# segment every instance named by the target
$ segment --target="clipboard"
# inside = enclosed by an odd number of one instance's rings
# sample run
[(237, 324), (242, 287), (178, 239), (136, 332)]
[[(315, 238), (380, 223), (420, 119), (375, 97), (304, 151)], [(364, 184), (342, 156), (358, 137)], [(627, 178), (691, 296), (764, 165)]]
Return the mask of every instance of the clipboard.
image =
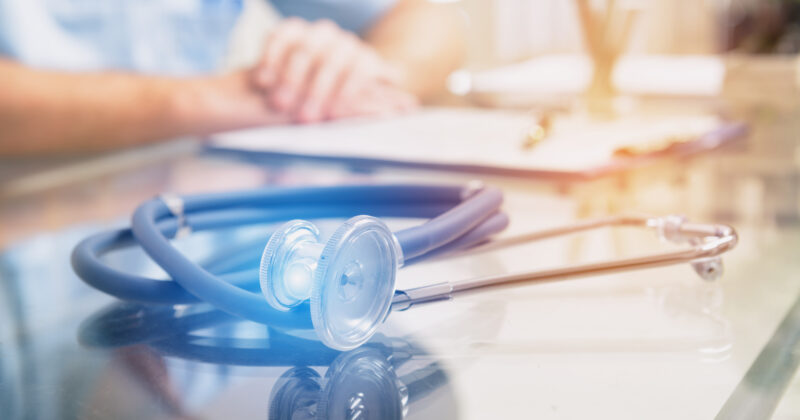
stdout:
[(259, 164), (284, 165), (301, 161), (323, 163), (345, 164), (361, 171), (384, 167), (400, 167), (470, 173), (569, 180), (586, 180), (640, 166), (665, 158), (691, 155), (715, 149), (745, 136), (748, 127), (743, 123), (727, 121), (713, 115), (664, 116), (632, 117), (611, 121), (582, 120), (578, 117), (568, 117), (557, 120), (550, 134), (536, 146), (526, 149), (523, 145), (537, 120), (528, 112), (451, 108), (425, 108), (415, 113), (391, 118), (363, 120), (354, 119), (313, 125), (268, 127), (213, 135), (205, 147), (208, 153), (230, 156)]

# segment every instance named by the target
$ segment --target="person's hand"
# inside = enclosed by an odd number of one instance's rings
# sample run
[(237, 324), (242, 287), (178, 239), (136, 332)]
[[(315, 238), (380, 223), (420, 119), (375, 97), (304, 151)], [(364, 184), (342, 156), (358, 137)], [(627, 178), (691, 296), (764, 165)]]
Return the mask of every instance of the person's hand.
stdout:
[(226, 74), (175, 81), (173, 105), (174, 120), (185, 126), (184, 130), (195, 133), (211, 133), (226, 130), (256, 126), (285, 123), (290, 121), (287, 115), (277, 112), (264, 103), (262, 94), (252, 86), (250, 73), (245, 70)]
[(271, 34), (267, 40), (262, 58), (252, 71), (254, 84), (263, 91), (268, 105), (276, 111), (290, 116), (297, 122), (314, 122), (335, 118), (392, 113), (406, 110), (416, 105), (416, 98), (401, 88), (403, 76), (399, 70), (382, 59), (375, 51), (352, 34), (341, 29), (330, 21), (324, 20), (311, 23), (295, 18), (291, 18), (282, 22)]

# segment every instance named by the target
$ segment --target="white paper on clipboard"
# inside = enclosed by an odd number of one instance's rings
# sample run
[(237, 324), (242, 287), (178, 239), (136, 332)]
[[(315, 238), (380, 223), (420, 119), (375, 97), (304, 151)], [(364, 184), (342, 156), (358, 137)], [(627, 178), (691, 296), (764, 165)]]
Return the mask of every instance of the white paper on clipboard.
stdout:
[(535, 120), (531, 113), (493, 110), (450, 108), (426, 108), (410, 114), (388, 118), (364, 120), (345, 120), (323, 124), (269, 127), (226, 133), (213, 136), (209, 145), (211, 150), (253, 152), (288, 156), (328, 158), (347, 160), (371, 161), (403, 165), (448, 168), (479, 168), (531, 172), (580, 173), (607, 166), (615, 158), (613, 153), (621, 147), (644, 146), (670, 139), (688, 139), (699, 138), (718, 129), (724, 123), (714, 115), (699, 115), (656, 117), (629, 117), (614, 121), (592, 121), (575, 117), (556, 119), (546, 139), (526, 151), (522, 145)]

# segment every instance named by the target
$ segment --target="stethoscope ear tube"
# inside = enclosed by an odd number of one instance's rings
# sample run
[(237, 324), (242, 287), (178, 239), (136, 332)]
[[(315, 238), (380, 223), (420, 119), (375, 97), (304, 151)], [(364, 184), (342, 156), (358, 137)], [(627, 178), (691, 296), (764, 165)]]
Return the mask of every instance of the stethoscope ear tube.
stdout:
[(405, 264), (407, 265), (412, 264), (420, 260), (426, 260), (462, 250), (467, 250), (485, 243), (489, 242), (491, 237), (505, 230), (508, 226), (510, 221), (507, 214), (499, 211), (491, 215), (475, 228), (467, 233), (425, 255), (421, 258), (406, 259)]
[(130, 229), (119, 229), (90, 236), (79, 243), (73, 251), (71, 258), (72, 267), (78, 276), (88, 284), (96, 289), (121, 299), (134, 302), (157, 304), (175, 304), (196, 303), (200, 301), (175, 282), (145, 277), (128, 273), (112, 268), (100, 260), (100, 255), (118, 248), (137, 245)]
[[(476, 230), (483, 225), (494, 215), (499, 212), (503, 201), (503, 194), (498, 188), (486, 187), (473, 192), (460, 203), (441, 215), (421, 225), (400, 231), (396, 233), (397, 239), (401, 245), (404, 257), (407, 260), (426, 255), (448, 245)], [(497, 226), (496, 220), (491, 222), (491, 226)], [(478, 232), (489, 232), (490, 230), (483, 229)]]
[[(117, 249), (137, 246), (130, 229), (118, 229), (93, 235), (81, 241), (75, 248), (71, 256), (71, 264), (77, 275), (85, 282), (94, 288), (122, 300), (139, 303), (172, 305), (197, 303), (201, 301), (171, 279), (156, 279), (128, 273), (105, 264), (101, 259), (102, 255)], [(256, 290), (258, 286), (256, 269), (232, 271), (217, 275), (224, 281), (246, 290)], [(159, 223), (164, 235), (168, 236), (176, 230), (174, 221), (166, 220)]]
[(725, 225), (712, 225), (687, 222), (683, 217), (670, 215), (664, 217), (618, 216), (586, 221), (562, 227), (533, 232), (494, 241), (485, 245), (465, 250), (464, 254), (484, 252), (593, 229), (610, 226), (625, 226), (654, 229), (662, 240), (691, 246), (683, 249), (640, 256), (519, 273), (483, 277), (450, 282), (443, 282), (397, 292), (392, 305), (392, 310), (403, 311), (414, 305), (450, 299), (456, 295), (481, 290), (538, 282), (562, 281), (585, 276), (665, 266), (683, 263), (689, 263), (699, 276), (706, 281), (717, 280), (722, 274), (722, 254), (734, 248), (739, 240), (735, 228)]

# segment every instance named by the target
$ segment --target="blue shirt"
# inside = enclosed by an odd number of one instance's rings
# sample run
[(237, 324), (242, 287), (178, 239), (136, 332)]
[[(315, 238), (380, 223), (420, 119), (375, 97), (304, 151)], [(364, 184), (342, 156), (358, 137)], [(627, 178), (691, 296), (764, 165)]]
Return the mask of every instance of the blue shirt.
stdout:
[[(228, 46), (229, 36), (243, 8), (243, 0), (0, 0), (0, 56), (8, 57), (33, 67), (64, 70), (91, 70), (124, 69), (153, 74), (186, 75), (210, 72), (218, 68)], [(297, 16), (311, 21), (323, 18), (331, 19), (346, 29), (359, 33), (383, 14), (396, 0), (270, 0), (274, 8), (284, 16)]]

